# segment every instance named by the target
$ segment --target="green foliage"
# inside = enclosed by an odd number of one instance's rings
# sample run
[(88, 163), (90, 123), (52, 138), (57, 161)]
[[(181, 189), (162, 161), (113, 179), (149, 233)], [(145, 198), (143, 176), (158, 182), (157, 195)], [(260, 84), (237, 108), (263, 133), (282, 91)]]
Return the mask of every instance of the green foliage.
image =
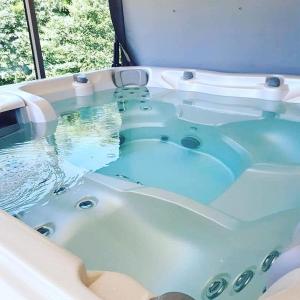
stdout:
[[(47, 77), (51, 77), (64, 74), (103, 68), (111, 65), (114, 34), (110, 18), (107, 0), (83, 0), (79, 1), (73, 0), (36, 0), (35, 4), (43, 55)], [(34, 75), (31, 51), (23, 4), (22, 0), (0, 0), (0, 85), (27, 80), (33, 79)]]

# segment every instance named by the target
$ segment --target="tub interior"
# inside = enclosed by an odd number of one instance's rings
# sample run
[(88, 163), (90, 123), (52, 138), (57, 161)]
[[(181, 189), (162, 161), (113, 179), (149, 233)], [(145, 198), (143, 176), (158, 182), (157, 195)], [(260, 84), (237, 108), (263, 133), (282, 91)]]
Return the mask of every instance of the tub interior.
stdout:
[[(206, 299), (203, 294), (209, 281), (218, 277), (225, 278), (228, 283), (228, 287), (220, 299), (256, 299), (262, 294), (266, 284), (266, 273), (262, 271), (262, 264), (266, 257), (273, 251), (282, 251), (291, 241), (294, 230), (299, 221), (300, 209), (287, 210), (279, 215), (269, 216), (256, 221), (229, 229), (201, 216), (194, 211), (186, 210), (172, 202), (162, 201), (150, 195), (136, 194), (114, 191), (93, 179), (86, 179), (84, 183), (58, 196), (53, 197), (46, 206), (39, 207), (35, 206), (29, 213), (19, 216), (23, 221), (34, 228), (45, 226), (52, 230), (49, 237), (55, 242), (82, 258), (89, 270), (106, 270), (124, 273), (129, 275), (141, 282), (144, 286), (158, 295), (174, 290), (188, 294), (198, 300)], [(238, 276), (248, 270), (253, 271), (255, 275), (249, 286), (239, 293), (234, 293), (232, 285)], [(79, 207), (79, 203), (90, 200), (94, 202), (94, 207), (83, 209)], [(226, 217), (221, 218), (224, 226)]]
[[(71, 98), (51, 103), (59, 116), (58, 121), (47, 124), (24, 124), (18, 132), (1, 138), (0, 155), (0, 191), (1, 207), (30, 226), (80, 257), (90, 270), (106, 270), (124, 273), (133, 277), (157, 295), (174, 290), (186, 293), (198, 300), (208, 299), (205, 293), (211, 280), (226, 279), (227, 287), (219, 299), (254, 299), (261, 295), (265, 287), (265, 272), (261, 270), (264, 259), (273, 251), (283, 251), (291, 242), (299, 219), (300, 205), (296, 196), (300, 191), (296, 183), (300, 178), (300, 140), (300, 123), (294, 119), (289, 119), (285, 112), (293, 109), (292, 105), (286, 104), (277, 111), (266, 111), (266, 102), (252, 99), (239, 102), (231, 97), (214, 97), (199, 93), (189, 93), (154, 88), (137, 87), (96, 92), (92, 97)], [(238, 293), (233, 290), (234, 281), (246, 270), (255, 274), (249, 286)]]
[(164, 143), (159, 140), (140, 140), (123, 145), (121, 150), (122, 152), (120, 158), (116, 161), (111, 163), (109, 166), (99, 170), (99, 173), (110, 176), (115, 176), (145, 185), (164, 189), (190, 198), (203, 203), (209, 203), (224, 191), (235, 179), (233, 172), (220, 161), (209, 155), (202, 153), (196, 153), (191, 151), (187, 151), (181, 147), (168, 143)]
[(164, 189), (182, 195), (202, 203), (210, 203), (226, 190), (242, 173), (248, 162), (247, 152), (228, 141), (217, 128), (203, 124), (197, 124), (178, 119), (178, 112), (173, 104), (153, 100), (151, 101), (119, 98), (120, 91), (117, 98), (122, 123), (119, 134), (120, 144), (118, 158), (106, 166), (96, 171), (101, 174), (112, 176), (139, 184)]

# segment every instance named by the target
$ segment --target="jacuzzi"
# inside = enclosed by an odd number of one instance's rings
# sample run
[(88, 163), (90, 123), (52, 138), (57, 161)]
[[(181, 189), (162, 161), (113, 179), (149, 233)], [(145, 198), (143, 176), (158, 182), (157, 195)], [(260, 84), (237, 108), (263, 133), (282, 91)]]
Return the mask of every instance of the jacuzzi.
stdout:
[[(58, 274), (68, 267), (69, 260), (80, 258), (88, 270), (121, 273), (132, 277), (155, 296), (174, 291), (187, 294), (196, 299), (258, 299), (266, 290), (268, 272), (276, 258), (299, 238), (300, 204), (299, 200), (300, 160), (300, 78), (293, 76), (279, 76), (270, 78), (266, 75), (239, 75), (190, 70), (139, 67), (112, 69), (87, 73), (89, 88), (74, 83), (74, 77), (70, 76), (9, 86), (0, 90), (5, 105), (0, 106), (1, 113), (16, 113), (18, 124), (2, 130), (0, 157), (0, 201), (3, 212), (0, 239), (2, 257), (13, 257), (14, 264), (9, 264), (3, 269), (18, 268), (26, 261), (26, 276), (14, 281), (33, 282), (29, 275), (32, 271), (44, 276), (42, 282), (50, 281), (46, 288), (65, 291), (57, 299), (78, 299), (80, 292), (65, 282), (58, 284)], [(76, 260), (78, 283), (83, 289), (82, 267)], [(97, 299), (91, 294), (86, 294), (84, 299)], [(63, 256), (55, 260), (61, 250)], [(276, 78), (279, 84), (271, 84)]]

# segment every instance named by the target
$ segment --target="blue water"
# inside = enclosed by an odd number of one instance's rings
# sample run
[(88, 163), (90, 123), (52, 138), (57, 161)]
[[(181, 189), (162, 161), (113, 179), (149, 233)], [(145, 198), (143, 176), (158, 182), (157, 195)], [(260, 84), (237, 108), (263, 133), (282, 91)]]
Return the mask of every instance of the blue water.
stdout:
[(45, 135), (37, 136), (36, 132), (40, 132), (42, 125), (33, 126), (29, 124), (24, 126), (20, 131), (13, 135), (2, 138), (0, 149), (0, 208), (14, 214), (25, 211), (38, 204), (45, 205), (48, 200), (47, 195), (57, 194), (61, 191), (68, 189), (80, 183), (83, 176), (88, 172), (94, 171), (108, 164), (118, 157), (119, 141), (118, 131), (120, 127), (120, 119), (116, 103), (110, 103), (102, 106), (81, 108), (75, 111), (71, 111), (60, 116), (57, 123), (48, 124)]
[(120, 158), (103, 169), (98, 170), (98, 172), (106, 175), (113, 176), (120, 175), (134, 182), (138, 182), (144, 185), (164, 189), (185, 196), (203, 203), (208, 203), (224, 192), (229, 185), (233, 183), (235, 177), (232, 171), (220, 161), (209, 155), (198, 151), (190, 151), (173, 143), (167, 142), (162, 142), (159, 140), (141, 140), (131, 142), (121, 147), (120, 152)]
[[(194, 99), (187, 101), (186, 95), (178, 92), (168, 95), (169, 91), (163, 90), (154, 96), (145, 88), (111, 90), (98, 93), (91, 99), (69, 99), (55, 103), (54, 107), (60, 116), (57, 122), (49, 124), (41, 130), (44, 125), (26, 124), (19, 132), (0, 139), (0, 208), (12, 213), (25, 211), (36, 205), (45, 205), (48, 200), (47, 195), (54, 195), (81, 183), (82, 177), (89, 172), (95, 172), (136, 183), (140, 186), (160, 188), (192, 199), (200, 203), (209, 204), (231, 186), (248, 167), (255, 163), (282, 164), (300, 164), (300, 122), (279, 119), (281, 114), (266, 114), (262, 112), (261, 117), (246, 116), (244, 111), (239, 115), (232, 112), (234, 105), (221, 104), (226, 108), (223, 112), (218, 104), (206, 100), (201, 102), (202, 95), (193, 95)], [(189, 149), (182, 146), (181, 141), (184, 137), (193, 137), (201, 143), (196, 149)], [(186, 104), (190, 102), (200, 101), (202, 108), (190, 106), (188, 111)], [(184, 109), (172, 104), (172, 97), (179, 103), (184, 104)], [(245, 104), (246, 109), (252, 105), (251, 101)], [(259, 111), (259, 102), (254, 104)], [(209, 109), (204, 109), (207, 102)], [(166, 102), (159, 101), (164, 97)], [(225, 111), (230, 108), (230, 112)]]

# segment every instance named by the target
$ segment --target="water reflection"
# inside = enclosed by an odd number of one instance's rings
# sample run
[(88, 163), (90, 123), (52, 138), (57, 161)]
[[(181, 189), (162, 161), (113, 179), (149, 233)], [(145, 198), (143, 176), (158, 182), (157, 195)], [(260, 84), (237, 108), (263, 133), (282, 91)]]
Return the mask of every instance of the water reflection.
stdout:
[(49, 123), (46, 130), (44, 124), (34, 126), (27, 124), (21, 130), (13, 135), (1, 140), (0, 151), (0, 208), (11, 213), (17, 213), (28, 209), (38, 203), (45, 204), (46, 195), (61, 189), (67, 189), (77, 184), (86, 172), (93, 171), (106, 165), (118, 158), (119, 144), (119, 129), (121, 125), (121, 121), (116, 103), (109, 103), (102, 106), (81, 108), (77, 111), (66, 113), (59, 118), (57, 126)]
[[(222, 152), (213, 141), (208, 135), (221, 136), (240, 145), (248, 152), (254, 162), (299, 163), (298, 149), (300, 148), (298, 136), (300, 131), (300, 105), (298, 104), (229, 97), (162, 89), (151, 89), (151, 94), (147, 88), (128, 88), (98, 92), (93, 97), (68, 99), (54, 103), (55, 110), (61, 115), (57, 123), (33, 125), (28, 123), (19, 132), (0, 139), (0, 208), (12, 213), (17, 213), (38, 204), (42, 204), (50, 198), (45, 195), (60, 193), (78, 183), (85, 173), (96, 171), (119, 159), (119, 131), (145, 127), (143, 132), (138, 129), (126, 136), (126, 140), (147, 138), (158, 139), (166, 133), (172, 142), (180, 141), (184, 135), (196, 135), (186, 130), (189, 128), (198, 129), (199, 139), (204, 140), (204, 150), (217, 158)], [(226, 164), (229, 156), (220, 159)], [(151, 158), (154, 152), (149, 156), (151, 165)]]

